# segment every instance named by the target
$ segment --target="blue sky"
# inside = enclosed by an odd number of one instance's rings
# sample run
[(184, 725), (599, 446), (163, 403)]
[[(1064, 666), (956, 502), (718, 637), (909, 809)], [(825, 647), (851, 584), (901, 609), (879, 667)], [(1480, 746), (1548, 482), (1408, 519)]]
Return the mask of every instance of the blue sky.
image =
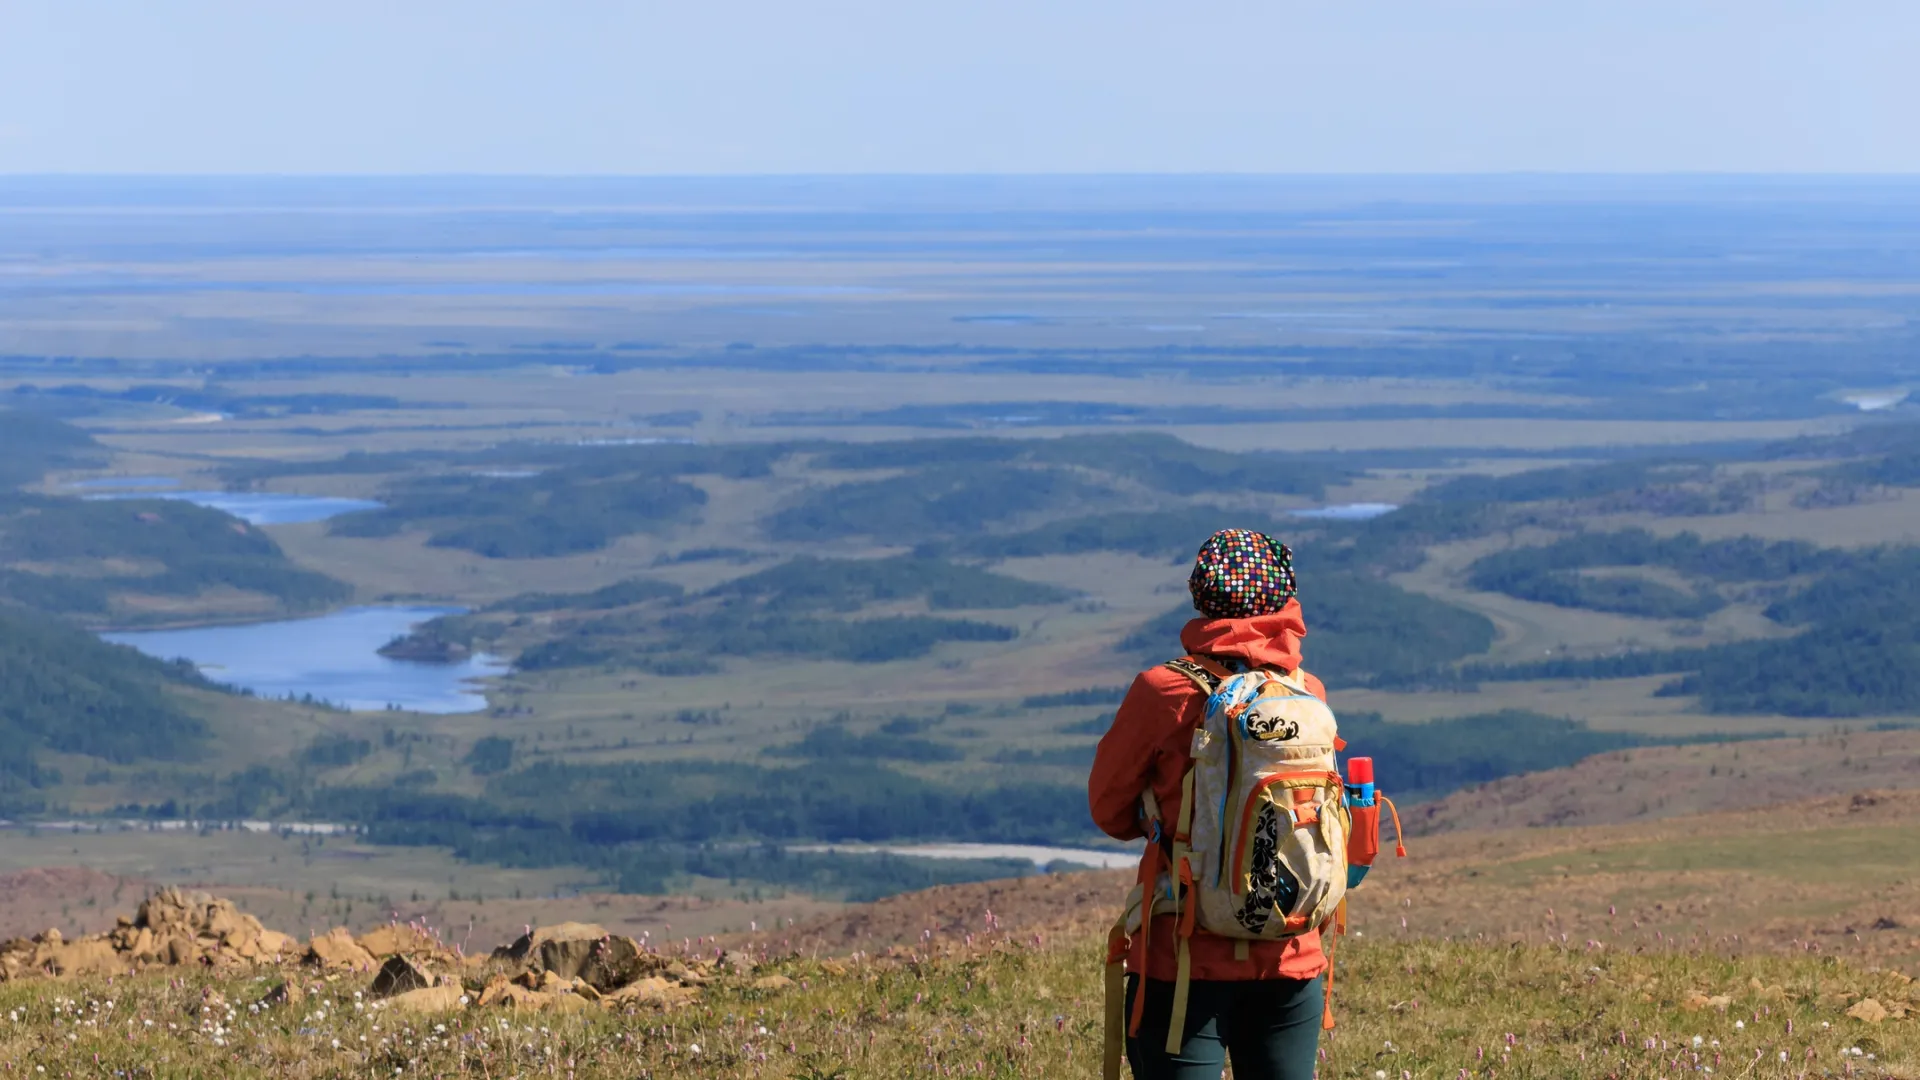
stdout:
[(468, 173), (599, 174), (950, 172), (1920, 172), (1920, 2), (1905, 0), (714, 0), (0, 0), (0, 173)]

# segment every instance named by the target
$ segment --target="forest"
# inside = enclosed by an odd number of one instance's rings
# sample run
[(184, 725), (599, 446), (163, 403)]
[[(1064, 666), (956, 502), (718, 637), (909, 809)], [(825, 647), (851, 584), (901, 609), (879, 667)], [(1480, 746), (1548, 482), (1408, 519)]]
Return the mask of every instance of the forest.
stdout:
[[(1651, 618), (1700, 618), (1724, 606), (1725, 600), (1711, 586), (1721, 582), (1764, 582), (1784, 585), (1799, 577), (1849, 563), (1851, 555), (1799, 541), (1766, 542), (1752, 537), (1707, 542), (1691, 532), (1661, 538), (1637, 529), (1608, 533), (1580, 533), (1544, 546), (1517, 548), (1485, 556), (1469, 566), (1468, 583), (1474, 588), (1564, 607), (1590, 609)], [(1661, 567), (1695, 582), (1690, 592), (1644, 578), (1629, 576), (1593, 576), (1580, 571), (1620, 567)]]
[(986, 610), (1055, 603), (1069, 599), (1072, 595), (1061, 589), (939, 559), (905, 556), (877, 559), (833, 559), (801, 556), (764, 571), (729, 580), (711, 590), (707, 595), (770, 612), (825, 611), (854, 612), (869, 604), (924, 599), (933, 610)]
[(1920, 552), (1920, 548), (1900, 547), (1859, 550), (1821, 549), (1820, 564), (1831, 568), (1804, 588), (1768, 606), (1770, 620), (1799, 632), (1787, 639), (1741, 641), (1690, 649), (1634, 650), (1602, 657), (1566, 658), (1512, 665), (1468, 664), (1459, 671), (1461, 681), (1624, 678), (1660, 674), (1681, 674), (1661, 692), (1676, 696), (1696, 696), (1705, 710), (1722, 714), (1769, 713), (1808, 717), (1836, 717), (1908, 714), (1920, 708)]
[[(113, 598), (122, 593), (189, 597), (217, 587), (241, 589), (274, 597), (288, 613), (341, 602), (352, 592), (344, 583), (294, 565), (267, 534), (225, 513), (176, 500), (138, 499), (97, 501), (15, 494), (0, 496), (0, 597), (45, 611), (98, 619), (114, 610)], [(99, 564), (138, 567), (142, 572), (99, 574)], [(11, 563), (33, 564), (32, 572), (4, 568)]]
[(0, 814), (29, 812), (44, 802), (33, 790), (59, 783), (60, 775), (45, 768), (40, 759), (45, 750), (86, 755), (117, 763), (191, 759), (201, 751), (207, 732), (205, 723), (184, 706), (173, 687), (207, 685), (191, 667), (152, 660), (131, 649), (110, 644), (54, 618), (0, 602)]
[(106, 458), (106, 450), (80, 429), (54, 418), (7, 408), (0, 404), (0, 492), (38, 481), (55, 468), (78, 468), (97, 464)]
[(421, 626), (412, 637), (424, 643), (496, 644), (512, 631), (502, 615), (576, 612), (583, 617), (563, 618), (522, 650), (516, 662), (523, 671), (547, 671), (571, 667), (624, 665), (662, 675), (698, 675), (717, 671), (719, 657), (781, 654), (866, 663), (915, 658), (946, 641), (1008, 641), (1017, 636), (1013, 628), (990, 622), (912, 613), (848, 619), (870, 605), (922, 600), (931, 611), (992, 610), (1069, 600), (1065, 590), (943, 560), (908, 556), (862, 560), (801, 557), (724, 582), (696, 596), (648, 578), (633, 578), (586, 594), (528, 594), (498, 602), (479, 614), (441, 617)]
[(583, 478), (560, 472), (529, 476), (493, 477), (460, 475), (417, 478), (391, 486), (383, 495), (387, 506), (334, 519), (329, 531), (343, 537), (391, 536), (405, 529), (426, 529), (430, 546), (465, 549), (489, 558), (544, 558), (599, 550), (625, 535), (659, 529), (687, 520), (707, 502), (703, 490), (678, 479), (629, 477)]

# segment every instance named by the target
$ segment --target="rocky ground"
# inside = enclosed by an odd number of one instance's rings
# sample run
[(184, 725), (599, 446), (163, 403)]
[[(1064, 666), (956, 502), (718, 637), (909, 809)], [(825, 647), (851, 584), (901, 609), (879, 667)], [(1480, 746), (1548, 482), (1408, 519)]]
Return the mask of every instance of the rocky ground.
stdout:
[(172, 969), (200, 974), (274, 968), (282, 976), (260, 1000), (269, 1004), (299, 1001), (320, 982), (362, 979), (366, 998), (404, 1011), (425, 1012), (500, 1004), (520, 1009), (559, 1010), (636, 1005), (670, 1006), (691, 1000), (715, 980), (743, 982), (764, 990), (780, 988), (782, 975), (753, 976), (766, 947), (708, 948), (707, 939), (659, 948), (650, 941), (612, 934), (597, 925), (572, 923), (526, 930), (517, 940), (484, 953), (466, 954), (420, 923), (390, 923), (357, 936), (341, 926), (303, 942), (267, 927), (226, 899), (168, 888), (147, 897), (133, 916), (121, 916), (112, 930), (70, 939), (55, 930), (0, 943), (0, 982), (134, 975), (146, 971)]

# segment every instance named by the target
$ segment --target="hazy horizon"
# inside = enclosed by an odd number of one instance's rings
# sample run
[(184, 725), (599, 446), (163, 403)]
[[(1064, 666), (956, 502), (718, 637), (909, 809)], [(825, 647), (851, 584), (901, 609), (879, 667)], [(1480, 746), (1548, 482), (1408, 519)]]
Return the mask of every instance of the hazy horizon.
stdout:
[(688, 5), (572, 0), (531, 8), (489, 0), (388, 5), (359, 0), (306, 9), (206, 0), (157, 5), (18, 0), (0, 7), (0, 174), (325, 175), (1008, 175), (1041, 174), (1466, 175), (1512, 173), (1904, 174), (1920, 171), (1920, 68), (1907, 62), (1905, 43), (1920, 39), (1920, 8), (1887, 0), (1625, 1), (1604, 7), (1497, 0), (1442, 0), (1408, 9), (1214, 1), (1172, 9), (1138, 0), (1027, 5), (1007, 0), (938, 0), (907, 6), (836, 0), (802, 6), (747, 0)]

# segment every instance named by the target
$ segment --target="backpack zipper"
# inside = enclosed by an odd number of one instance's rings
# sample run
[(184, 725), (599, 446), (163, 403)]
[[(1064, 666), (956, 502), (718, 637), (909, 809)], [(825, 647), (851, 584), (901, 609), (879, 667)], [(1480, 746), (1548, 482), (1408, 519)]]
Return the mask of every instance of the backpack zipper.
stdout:
[[(1317, 788), (1345, 782), (1337, 772), (1309, 771), (1310, 772), (1278, 773), (1264, 778), (1251, 789), (1243, 805), (1233, 853), (1233, 864), (1237, 870), (1231, 893), (1238, 896), (1241, 891), (1241, 883), (1238, 868), (1246, 846), (1247, 835), (1251, 825), (1253, 809), (1261, 794), (1273, 786), (1282, 785), (1290, 787)], [(1288, 815), (1291, 828), (1300, 827), (1290, 807), (1280, 807)], [(1314, 779), (1321, 782), (1310, 785), (1287, 782)]]

